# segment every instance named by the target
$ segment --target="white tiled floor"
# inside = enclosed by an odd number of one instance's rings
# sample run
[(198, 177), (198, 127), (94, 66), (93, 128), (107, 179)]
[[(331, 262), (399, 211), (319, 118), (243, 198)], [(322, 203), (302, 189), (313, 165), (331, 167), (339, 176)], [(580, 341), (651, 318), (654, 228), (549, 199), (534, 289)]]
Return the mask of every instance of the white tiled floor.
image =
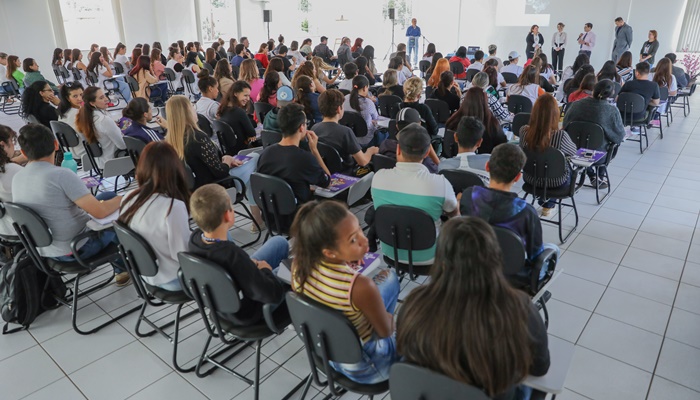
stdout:
[[(700, 399), (700, 227), (698, 223), (700, 184), (700, 100), (695, 95), (693, 114), (684, 118), (677, 109), (675, 121), (661, 141), (653, 129), (650, 148), (640, 156), (637, 143), (625, 143), (610, 168), (613, 194), (598, 207), (592, 189), (584, 188), (576, 196), (581, 219), (577, 230), (562, 248), (561, 268), (565, 271), (552, 286), (549, 334), (577, 345), (561, 400), (596, 399)], [(242, 382), (220, 371), (202, 380), (191, 374), (181, 374), (171, 369), (171, 346), (161, 337), (137, 338), (134, 332), (134, 314), (92, 336), (78, 336), (70, 327), (68, 310), (63, 308), (41, 315), (29, 331), (0, 337), (0, 399), (251, 399), (252, 391)], [(308, 373), (306, 355), (291, 329), (263, 344), (261, 399), (278, 399)], [(89, 326), (103, 320), (105, 311), (111, 314), (136, 304), (135, 292), (128, 288), (105, 298), (99, 294), (83, 301), (80, 320)], [(206, 336), (198, 316), (183, 322), (180, 361), (188, 366), (196, 359)], [(253, 375), (252, 351), (245, 351), (231, 362), (246, 376)], [(545, 241), (558, 242), (556, 229), (544, 224)], [(0, 122), (19, 129), (20, 118), (0, 115)], [(242, 224), (236, 235), (242, 239), (249, 226)], [(573, 214), (567, 209), (565, 223), (573, 225)], [(353, 209), (361, 217), (366, 205)], [(312, 388), (309, 398), (323, 396)], [(158, 316), (170, 315), (174, 310), (165, 309)], [(354, 399), (359, 396), (347, 395), (342, 398)]]

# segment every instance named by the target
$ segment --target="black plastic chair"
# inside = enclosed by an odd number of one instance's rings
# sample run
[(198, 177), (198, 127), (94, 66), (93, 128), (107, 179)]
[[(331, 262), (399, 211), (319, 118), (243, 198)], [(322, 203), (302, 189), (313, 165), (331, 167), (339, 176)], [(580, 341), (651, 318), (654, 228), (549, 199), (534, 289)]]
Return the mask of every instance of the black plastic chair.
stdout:
[[(563, 153), (559, 150), (555, 148), (549, 147), (543, 152), (537, 152), (525, 149), (527, 159), (525, 167), (523, 169), (525, 176), (529, 176), (535, 182), (545, 182), (550, 179), (556, 179), (564, 176), (570, 172), (570, 184), (566, 185), (562, 188), (550, 188), (545, 184), (536, 186), (528, 183), (524, 183), (522, 188), (525, 194), (522, 198), (526, 199), (529, 194), (533, 196), (532, 204), (536, 198), (551, 199), (557, 200), (558, 208), (558, 222), (552, 221), (544, 218), (540, 221), (558, 225), (559, 236), (561, 243), (565, 243), (578, 226), (579, 219), (574, 197), (576, 190), (576, 180), (580, 169), (572, 169)], [(575, 214), (575, 225), (564, 238), (563, 236), (562, 211), (562, 206), (572, 207)], [(571, 198), (571, 204), (562, 203), (562, 199)]]
[(524, 126), (529, 124), (531, 114), (528, 112), (522, 112), (514, 115), (513, 120), (511, 124), (512, 130), (511, 130), (515, 136), (519, 136), (520, 132), (520, 129)]
[(449, 63), (450, 67), (450, 71), (456, 76), (464, 73), (465, 71), (464, 65), (460, 62), (458, 61), (454, 61)]
[(50, 121), (50, 125), (51, 129), (64, 151), (72, 148), (80, 146), (80, 139), (76, 131), (69, 125), (63, 122), (57, 121)]
[(182, 79), (184, 86), (187, 90), (189, 92), (190, 96), (194, 96), (195, 94), (194, 84), (196, 80), (195, 77), (194, 73), (189, 69), (183, 69), (182, 72)]
[(470, 68), (472, 69), (467, 69), (466, 76), (466, 80), (469, 82), (471, 82), (474, 76), (479, 72), (481, 72), (480, 70), (475, 68)]
[(266, 130), (262, 130), (261, 133), (261, 139), (263, 148), (265, 148), (272, 145), (280, 142), (282, 138), (282, 134), (279, 132), (272, 131)]
[(212, 65), (206, 62), (204, 62), (203, 65), (203, 67), (209, 71), (210, 76), (213, 76), (214, 74), (214, 69)]
[(462, 193), (466, 189), (473, 186), (479, 186), (483, 187), (485, 186), (481, 178), (476, 174), (468, 171), (457, 169), (446, 169), (439, 171), (439, 174), (444, 176), (449, 181), (453, 188), (456, 195), (457, 194)]
[[(178, 364), (177, 357), (180, 321), (183, 306), (193, 300), (184, 290), (176, 291), (169, 291), (145, 282), (144, 277), (152, 278), (156, 276), (159, 270), (157, 256), (148, 242), (140, 235), (121, 222), (116, 221), (113, 225), (119, 241), (119, 252), (127, 268), (133, 279), (134, 286), (139, 296), (143, 301), (140, 313), (135, 326), (135, 333), (140, 337), (150, 337), (156, 333), (160, 334), (173, 344), (173, 365), (177, 371), (185, 373), (194, 371), (195, 366), (185, 369)], [(149, 306), (157, 308), (168, 305), (177, 305), (175, 319), (159, 326), (145, 315), (146, 310)], [(141, 332), (140, 328), (143, 321), (153, 329), (149, 332)], [(164, 329), (174, 324), (173, 336), (167, 334)], [(193, 315), (198, 311), (194, 310), (181, 317), (185, 318)]]
[[(504, 274), (508, 280), (515, 288), (527, 292), (529, 296), (536, 296), (552, 278), (558, 262), (558, 256), (556, 250), (547, 247), (536, 259), (531, 262), (527, 260), (527, 253), (521, 238), (511, 230), (503, 227), (496, 226), (492, 226), (498, 240), (503, 258)], [(544, 313), (544, 323), (548, 328), (549, 318), (544, 296), (539, 296), (537, 303), (539, 303)], [(546, 266), (547, 270), (543, 279), (539, 279), (541, 271)], [(530, 275), (526, 277), (523, 273), (526, 269), (530, 269)]]
[(138, 81), (133, 77), (129, 75), (125, 76), (126, 81), (131, 93), (133, 99), (137, 97), (136, 92), (138, 92), (140, 88)]
[(197, 124), (200, 130), (205, 133), (211, 138), (214, 134), (214, 131), (212, 127), (211, 123), (207, 117), (202, 114), (198, 113), (197, 114)]
[[(608, 182), (607, 193), (602, 197), (600, 197), (599, 190), (601, 179), (597, 179), (595, 187), (597, 203), (601, 204), (602, 200), (610, 194), (611, 188), (610, 178), (607, 171), (607, 167), (617, 151), (617, 145), (606, 140), (603, 128), (599, 125), (594, 123), (581, 121), (575, 121), (568, 124), (565, 128), (565, 130), (577, 148), (596, 149), (604, 148), (607, 153), (605, 157), (598, 163), (591, 166), (595, 171), (596, 176), (599, 178), (604, 177)], [(585, 174), (581, 174), (581, 178), (578, 185), (582, 186), (585, 179)]]
[(689, 89), (685, 90), (679, 90), (676, 96), (676, 100), (679, 99), (681, 100), (681, 103), (674, 102), (671, 106), (675, 108), (683, 108), (684, 114), (687, 117), (690, 113), (690, 108), (689, 97), (693, 95), (696, 89), (697, 85), (696, 83), (691, 85)]
[(345, 111), (343, 117), (339, 120), (339, 124), (346, 126), (352, 129), (356, 137), (359, 138), (366, 136), (368, 133), (368, 128), (366, 122), (360, 113), (352, 111)]
[(234, 79), (237, 80), (240, 74), (240, 67), (238, 66), (231, 65), (231, 73)]
[(146, 145), (146, 143), (139, 139), (133, 137), (125, 136), (124, 135), (123, 139), (125, 143), (128, 153), (132, 160), (134, 166), (137, 166), (140, 155), (143, 151)]
[(297, 201), (293, 191), (290, 185), (282, 179), (274, 176), (257, 173), (252, 173), (250, 182), (255, 203), (260, 208), (263, 218), (267, 225), (267, 233), (265, 241), (271, 236), (280, 235), (288, 235), (291, 222), (296, 211), (297, 207)]
[(396, 159), (383, 155), (379, 154), (374, 154), (371, 159), (372, 169), (375, 173), (382, 169), (391, 169), (395, 167), (397, 162)]
[(79, 69), (75, 67), (73, 67), (70, 72), (71, 72), (75, 81), (79, 81), (82, 79), (82, 75)]
[(443, 137), (442, 148), (442, 156), (445, 158), (452, 158), (458, 154), (458, 145), (454, 137), (456, 131), (446, 129)]
[(397, 123), (395, 119), (390, 119), (388, 125), (387, 129), (388, 131), (388, 135), (389, 135), (387, 139), (397, 140), (397, 135), (399, 131), (398, 128)]
[(9, 81), (2, 82), (1, 86), (6, 93), (0, 95), (0, 99), (2, 99), (2, 112), (8, 115), (14, 115), (19, 114), (21, 106), (21, 96), (19, 91), (19, 87), (17, 83), (14, 79), (7, 80)]
[(522, 113), (531, 113), (533, 106), (533, 102), (527, 97), (519, 95), (509, 95), (507, 101), (508, 109), (511, 113), (515, 114)]
[(211, 121), (211, 125), (213, 132), (217, 137), (223, 154), (233, 156), (237, 154), (235, 153), (237, 138), (236, 134), (233, 130), (230, 125), (223, 121), (219, 120)]
[(514, 84), (518, 82), (518, 77), (515, 73), (507, 72), (502, 72), (502, 74), (504, 81), (508, 84)]
[[(648, 106), (643, 96), (635, 93), (625, 92), (619, 94), (616, 104), (621, 113), (624, 126), (638, 127), (640, 131), (637, 139), (629, 138), (626, 140), (639, 142), (640, 146), (640, 153), (644, 152), (648, 146), (647, 126), (653, 117), (656, 107), (652, 107), (649, 111)], [(634, 114), (646, 113), (644, 118), (636, 119)]]
[[(298, 336), (303, 341), (311, 372), (312, 380), (307, 377), (301, 399), (305, 398), (312, 381), (320, 388), (327, 387), (333, 396), (342, 396), (346, 391), (369, 396), (370, 399), (389, 390), (389, 380), (373, 384), (361, 384), (354, 381), (332, 368), (330, 361), (349, 364), (361, 362), (363, 358), (362, 344), (355, 328), (347, 317), (342, 313), (298, 293), (288, 292), (286, 296), (287, 304), (292, 322)], [(322, 381), (319, 372), (325, 376), (326, 380)]]
[(383, 95), (378, 97), (378, 102), (379, 114), (385, 117), (389, 118), (394, 119), (400, 109), (401, 104), (403, 100), (399, 97), (394, 95)]
[(425, 98), (431, 98), (433, 94), (436, 89), (434, 87), (426, 85), (425, 90)]
[(670, 103), (669, 88), (664, 86), (659, 88), (660, 94), (659, 100), (660, 102), (659, 109), (661, 109), (661, 106), (665, 104), (665, 111), (662, 115), (658, 110), (652, 118), (652, 121), (658, 121), (659, 123), (660, 134), (660, 138), (663, 139), (663, 128), (661, 120), (661, 117), (666, 117), (667, 126), (670, 126), (669, 115)]
[(254, 105), (254, 112), (257, 119), (260, 124), (262, 124), (268, 112), (272, 111), (275, 107), (272, 105), (268, 103), (262, 102), (255, 102)]
[(344, 89), (338, 89), (344, 96), (347, 95), (348, 95), (352, 92), (350, 90)]
[(452, 379), (442, 374), (414, 365), (402, 362), (393, 365), (390, 372), (390, 393), (393, 399), (410, 400), (489, 400), (490, 398), (480, 389)]
[(182, 89), (176, 89), (175, 83), (177, 80), (177, 76), (174, 70), (170, 68), (165, 68), (164, 70), (164, 74), (166, 78), (167, 84), (168, 84), (169, 96), (175, 95), (178, 91), (182, 91)]
[(125, 69), (123, 65), (122, 64), (118, 62), (114, 62), (113, 64), (116, 74), (118, 74), (120, 75), (125, 73)]
[(442, 124), (446, 123), (450, 116), (450, 109), (448, 103), (442, 100), (429, 98), (425, 100), (424, 104), (429, 107), (437, 123)]
[[(432, 248), (436, 242), (435, 222), (427, 212), (413, 207), (392, 205), (384, 205), (376, 208), (375, 219), (375, 226), (378, 238), (381, 242), (393, 246), (393, 258), (385, 254), (384, 259), (388, 266), (395, 268), (401, 280), (407, 272), (410, 280), (414, 280), (419, 276), (429, 275), (431, 265), (413, 265), (413, 252)], [(399, 250), (405, 250), (408, 256), (407, 264), (400, 261)]]
[(69, 261), (65, 262), (43, 257), (39, 252), (39, 248), (49, 246), (53, 241), (53, 236), (46, 223), (35, 211), (28, 207), (18, 204), (8, 202), (4, 203), (6, 211), (13, 221), (13, 226), (22, 244), (36, 267), (49, 276), (62, 278), (66, 276), (75, 275), (65, 283), (72, 283), (72, 296), (65, 298), (55, 298), (58, 302), (71, 309), (71, 321), (73, 329), (79, 334), (86, 335), (94, 333), (105, 327), (138, 310), (139, 306), (128, 310), (89, 330), (83, 330), (78, 327), (77, 316), (79, 310), (78, 303), (79, 299), (92, 294), (109, 285), (116, 276), (112, 270), (107, 279), (96, 284), (92, 284), (86, 289), (80, 289), (80, 281), (100, 266), (107, 263), (112, 264), (119, 260), (120, 256), (117, 245), (111, 244), (94, 256), (86, 259), (79, 256), (78, 245), (91, 237), (97, 236), (98, 232), (89, 230), (72, 239), (70, 246), (75, 261)]
[[(262, 340), (280, 333), (291, 323), (287, 309), (284, 305), (264, 304), (263, 309), (264, 320), (250, 325), (240, 325), (226, 316), (238, 312), (241, 307), (242, 295), (237, 284), (222, 266), (188, 252), (180, 252), (178, 256), (187, 289), (194, 298), (209, 335), (195, 370), (198, 377), (208, 376), (218, 367), (254, 387), (254, 400), (259, 399), (260, 379), (260, 361)], [(227, 362), (253, 343), (255, 344), (255, 376), (252, 381), (240, 373), (225, 366)], [(213, 337), (223, 342), (224, 347), (212, 354), (207, 354)], [(207, 370), (201, 371), (206, 362), (214, 365)], [(233, 352), (224, 356), (229, 351)]]
[(326, 166), (331, 174), (338, 173), (343, 171), (343, 161), (340, 155), (336, 149), (329, 145), (318, 141), (317, 146), (320, 155)]
[(419, 70), (421, 74), (421, 76), (424, 76), (428, 69), (430, 68), (431, 62), (427, 60), (423, 60), (419, 61)]

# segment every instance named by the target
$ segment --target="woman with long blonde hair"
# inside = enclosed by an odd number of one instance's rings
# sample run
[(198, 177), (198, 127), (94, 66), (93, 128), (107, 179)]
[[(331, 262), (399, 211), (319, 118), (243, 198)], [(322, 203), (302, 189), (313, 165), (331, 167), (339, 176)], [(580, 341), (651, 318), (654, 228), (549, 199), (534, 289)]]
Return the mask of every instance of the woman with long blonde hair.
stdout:
[[(311, 77), (316, 79), (315, 85), (316, 84), (318, 93), (322, 93), (326, 89), (327, 85), (333, 84), (337, 79), (339, 75), (338, 73), (339, 69), (331, 66), (325, 62), (324, 62), (322, 58), (317, 56), (313, 56), (311, 60), (315, 68), (315, 76)], [(329, 78), (326, 72), (336, 70), (336, 76), (332, 79)], [(323, 91), (318, 91), (319, 86), (323, 88)]]
[(292, 79), (292, 87), (296, 87), (298, 79), (303, 76), (307, 76), (314, 82), (315, 92), (319, 94), (325, 92), (325, 88), (319, 80), (317, 76), (317, 70), (312, 61), (306, 61), (296, 70)]

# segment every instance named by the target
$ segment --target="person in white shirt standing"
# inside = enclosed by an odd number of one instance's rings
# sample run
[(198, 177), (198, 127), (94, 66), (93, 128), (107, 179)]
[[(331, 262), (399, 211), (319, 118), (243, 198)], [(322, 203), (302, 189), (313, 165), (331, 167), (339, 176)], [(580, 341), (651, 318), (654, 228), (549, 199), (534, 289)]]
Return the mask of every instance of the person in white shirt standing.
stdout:
[(579, 54), (586, 54), (590, 59), (592, 50), (595, 46), (596, 42), (596, 36), (594, 32), (592, 32), (592, 23), (585, 23), (584, 32), (580, 34), (577, 41), (580, 45)]
[(559, 73), (564, 66), (563, 62), (565, 53), (565, 49), (567, 41), (567, 34), (563, 30), (565, 26), (561, 21), (557, 25), (557, 32), (554, 33), (552, 39), (552, 67), (555, 73)]

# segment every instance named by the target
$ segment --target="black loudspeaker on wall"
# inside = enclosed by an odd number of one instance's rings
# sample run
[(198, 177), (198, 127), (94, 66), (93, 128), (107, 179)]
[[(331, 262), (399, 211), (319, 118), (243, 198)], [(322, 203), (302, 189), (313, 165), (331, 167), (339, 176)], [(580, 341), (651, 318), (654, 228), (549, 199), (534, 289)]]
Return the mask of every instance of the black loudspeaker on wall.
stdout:
[(395, 18), (395, 8), (390, 8), (388, 9), (389, 15), (389, 19), (393, 21)]
[(264, 22), (272, 22), (272, 15), (271, 10), (263, 10), (264, 12)]

